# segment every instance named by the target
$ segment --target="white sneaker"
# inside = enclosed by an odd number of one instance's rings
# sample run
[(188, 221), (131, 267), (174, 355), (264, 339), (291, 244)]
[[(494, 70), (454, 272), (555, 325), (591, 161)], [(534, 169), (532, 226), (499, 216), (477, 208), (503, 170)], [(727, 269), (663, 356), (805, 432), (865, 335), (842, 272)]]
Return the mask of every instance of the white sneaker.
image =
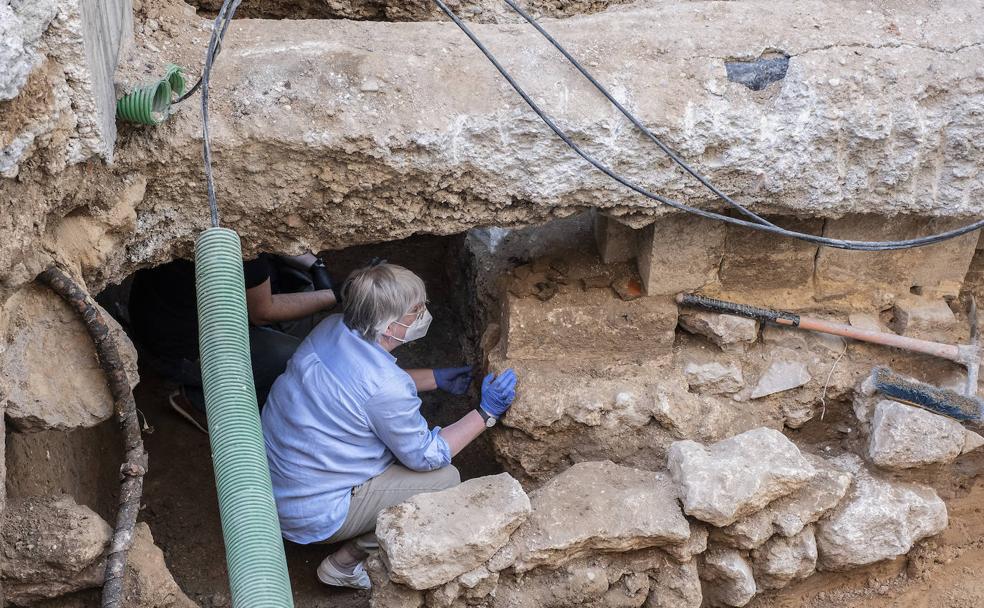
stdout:
[(332, 564), (330, 557), (326, 557), (321, 563), (317, 570), (317, 575), (319, 580), (326, 585), (366, 590), (371, 589), (371, 581), (364, 567), (364, 563), (360, 563), (355, 566), (352, 574), (348, 574), (341, 571)]

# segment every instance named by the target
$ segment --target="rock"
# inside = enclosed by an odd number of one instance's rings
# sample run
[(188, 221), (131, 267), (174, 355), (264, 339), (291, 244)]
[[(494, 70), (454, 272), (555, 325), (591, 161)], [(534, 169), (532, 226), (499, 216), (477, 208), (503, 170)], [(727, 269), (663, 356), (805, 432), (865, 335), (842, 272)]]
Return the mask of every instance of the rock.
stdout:
[(959, 422), (918, 408), (883, 399), (875, 407), (867, 447), (869, 457), (874, 464), (887, 469), (907, 469), (937, 463), (951, 462), (963, 453), (968, 434)]
[(690, 537), (683, 543), (676, 545), (668, 545), (661, 548), (671, 557), (681, 563), (687, 563), (696, 555), (703, 553), (707, 548), (709, 533), (706, 526), (698, 522), (690, 521)]
[(799, 489), (768, 504), (765, 508), (737, 521), (731, 525), (713, 530), (715, 541), (740, 549), (755, 549), (776, 534), (786, 537), (797, 535), (809, 524), (815, 522), (840, 503), (849, 489), (852, 478), (851, 474), (835, 467), (818, 457), (806, 455), (818, 473)]
[(475, 600), (487, 597), (495, 588), (498, 582), (499, 576), (499, 572), (492, 572), (484, 566), (480, 567), (461, 575), (457, 580), (461, 588), (459, 595), (466, 599)]
[(788, 350), (808, 350), (807, 332), (800, 329), (775, 325), (767, 324), (762, 328), (762, 341), (765, 345)]
[(784, 360), (773, 360), (769, 367), (759, 379), (750, 397), (755, 399), (796, 388), (807, 384), (812, 378), (806, 365), (798, 361)]
[(512, 567), (517, 572), (524, 572), (543, 565), (558, 567), (580, 557), (601, 552), (626, 552), (657, 546), (682, 543), (691, 537), (690, 527), (675, 497), (673, 486), (667, 475), (619, 466), (607, 461), (577, 463), (531, 494), (532, 514), (519, 528), (510, 541), (515, 547), (516, 560)]
[(689, 386), (692, 390), (704, 393), (734, 393), (738, 391), (745, 385), (740, 368), (734, 362), (727, 365), (717, 362), (699, 364), (695, 362), (690, 362), (685, 366), (684, 371)]
[(370, 603), (371, 608), (422, 608), (424, 604), (424, 592), (392, 582), (381, 559), (376, 555), (370, 556), (366, 563), (366, 569), (372, 584)]
[(197, 604), (187, 597), (174, 580), (166, 565), (162, 551), (155, 544), (150, 529), (145, 522), (136, 525), (133, 542), (127, 556), (127, 574), (122, 599), (122, 605), (128, 608), (198, 608)]
[(679, 325), (689, 332), (705, 336), (723, 349), (727, 350), (753, 342), (757, 339), (759, 325), (757, 320), (730, 315), (699, 311), (688, 310), (679, 314)]
[(939, 533), (946, 528), (948, 520), (946, 506), (933, 489), (921, 485), (898, 482), (880, 478), (869, 472), (857, 456), (845, 455), (833, 460), (834, 464), (854, 475), (854, 485), (845, 500), (830, 514), (816, 524), (816, 536), (819, 555), (819, 568), (826, 570), (844, 570), (873, 563), (907, 553), (917, 541)]
[(984, 437), (972, 431), (965, 430), (965, 439), (961, 454), (965, 454), (984, 446)]
[[(640, 298), (626, 302), (607, 290), (591, 290), (556, 295), (548, 301), (507, 296), (502, 322), (506, 357), (510, 359), (529, 359), (546, 360), (570, 357), (578, 351), (589, 357), (627, 357), (637, 353), (650, 356), (671, 350), (675, 336), (674, 332), (677, 322), (677, 307), (670, 298)], [(571, 345), (583, 345), (583, 349), (572, 350)]]
[[(32, 285), (23, 289), (7, 302), (10, 318), (6, 326), (7, 349), (0, 351), (0, 394), (8, 398), (6, 413), (13, 428), (21, 431), (62, 430), (94, 426), (113, 416), (113, 400), (108, 388), (106, 377), (96, 358), (94, 346), (78, 314), (51, 291), (39, 285)], [(137, 368), (137, 353), (123, 330), (108, 313), (100, 308), (122, 355), (131, 384), (135, 386), (139, 379)]]
[(700, 577), (704, 583), (703, 588), (705, 599), (705, 603), (711, 606), (721, 606), (740, 607), (745, 605), (753, 598), (757, 591), (756, 584), (751, 567), (745, 559), (739, 552), (729, 549), (715, 549), (707, 551), (702, 560), (703, 566), (700, 572)]
[(893, 310), (894, 315), (893, 328), (899, 334), (920, 338), (932, 339), (956, 323), (956, 318), (950, 308), (944, 300), (924, 298), (910, 295), (896, 300)]
[(849, 316), (849, 324), (854, 327), (862, 330), (884, 332), (890, 331), (887, 327), (883, 325), (878, 317), (874, 315), (866, 313), (851, 313)]
[(58, 497), (43, 497), (19, 499), (10, 501), (4, 514), (2, 533), (3, 550), (0, 559), (0, 570), (6, 602), (23, 605), (47, 598), (51, 598), (101, 585), (104, 574), (103, 554), (112, 534), (110, 526), (88, 507), (76, 504), (72, 498), (66, 495)]
[[(720, 270), (720, 282), (725, 289), (735, 291), (770, 290), (808, 287), (812, 284), (817, 246), (803, 241), (788, 239), (777, 239), (768, 233), (748, 230), (730, 224), (726, 229), (725, 247)], [(816, 217), (797, 218), (788, 216), (771, 218), (778, 224), (791, 229), (813, 234), (820, 233), (823, 221)]]
[(508, 541), (511, 534), (530, 514), (530, 500), (516, 480), (505, 474), (472, 479), (448, 490), (416, 496), (401, 504), (383, 511), (378, 517), (376, 532), (379, 541), (381, 557), (392, 580), (418, 590), (429, 589), (445, 583), (480, 566)]
[(695, 561), (680, 564), (664, 559), (654, 571), (650, 573), (652, 583), (651, 590), (645, 604), (645, 608), (699, 608), (702, 604), (703, 598), (697, 565)]
[(780, 432), (766, 428), (759, 428), (735, 436), (707, 447), (692, 441), (679, 441), (671, 446), (668, 455), (668, 467), (673, 479), (680, 487), (682, 503), (687, 514), (717, 526), (725, 526), (800, 488), (817, 473), (813, 465), (801, 455), (798, 448)]
[(638, 247), (636, 230), (622, 223), (615, 219), (601, 213), (595, 213), (594, 231), (597, 248), (603, 262), (607, 264), (630, 261), (636, 257)]
[(660, 218), (643, 229), (639, 234), (637, 266), (648, 296), (667, 295), (672, 296), (682, 292), (694, 290), (714, 281), (717, 277), (724, 240), (725, 229), (723, 224), (691, 215), (675, 214)]
[(818, 553), (813, 527), (809, 525), (799, 533), (789, 538), (777, 535), (751, 553), (754, 576), (759, 590), (779, 589), (784, 587), (794, 580), (806, 578), (815, 572)]

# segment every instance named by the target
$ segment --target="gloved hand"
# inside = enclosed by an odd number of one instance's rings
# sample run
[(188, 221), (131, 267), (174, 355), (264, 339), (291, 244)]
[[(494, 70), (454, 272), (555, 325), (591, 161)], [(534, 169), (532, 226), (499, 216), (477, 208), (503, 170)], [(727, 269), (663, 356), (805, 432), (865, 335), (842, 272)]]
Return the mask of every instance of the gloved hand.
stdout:
[(492, 372), (484, 378), (482, 385), (482, 393), (480, 405), (485, 412), (498, 419), (509, 409), (515, 397), (516, 376), (513, 369), (509, 368), (496, 377)]
[(336, 287), (324, 262), (320, 257), (310, 266), (309, 270), (315, 290), (331, 290), (335, 296), (336, 304), (341, 304), (341, 298), (340, 289)]
[(444, 391), (452, 394), (459, 395), (466, 393), (472, 381), (472, 373), (473, 369), (470, 365), (466, 367), (442, 368), (437, 368), (433, 369), (434, 377), (438, 388)]

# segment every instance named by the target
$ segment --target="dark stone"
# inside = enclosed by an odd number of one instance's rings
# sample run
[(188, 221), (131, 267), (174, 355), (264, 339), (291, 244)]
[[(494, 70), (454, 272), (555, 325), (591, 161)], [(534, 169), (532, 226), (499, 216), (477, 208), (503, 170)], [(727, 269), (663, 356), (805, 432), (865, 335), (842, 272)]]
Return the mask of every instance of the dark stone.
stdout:
[(752, 61), (725, 62), (728, 80), (738, 83), (756, 91), (763, 90), (770, 84), (784, 79), (788, 69), (789, 58), (785, 56), (771, 58), (762, 58)]

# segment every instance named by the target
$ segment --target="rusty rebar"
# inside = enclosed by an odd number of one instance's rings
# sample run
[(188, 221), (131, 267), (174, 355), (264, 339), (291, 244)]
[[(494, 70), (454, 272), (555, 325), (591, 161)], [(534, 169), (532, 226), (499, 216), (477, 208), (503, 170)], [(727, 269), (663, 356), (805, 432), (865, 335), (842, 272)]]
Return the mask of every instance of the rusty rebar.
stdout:
[(94, 344), (99, 363), (105, 374), (114, 403), (114, 410), (124, 435), (125, 460), (120, 469), (121, 486), (116, 523), (107, 556), (101, 606), (105, 608), (120, 608), (121, 604), (128, 551), (132, 543), (142, 493), (143, 479), (148, 467), (148, 458), (143, 444), (136, 406), (130, 383), (118, 346), (101, 312), (87, 292), (65, 272), (55, 266), (38, 275), (38, 280), (54, 291), (79, 314)]

